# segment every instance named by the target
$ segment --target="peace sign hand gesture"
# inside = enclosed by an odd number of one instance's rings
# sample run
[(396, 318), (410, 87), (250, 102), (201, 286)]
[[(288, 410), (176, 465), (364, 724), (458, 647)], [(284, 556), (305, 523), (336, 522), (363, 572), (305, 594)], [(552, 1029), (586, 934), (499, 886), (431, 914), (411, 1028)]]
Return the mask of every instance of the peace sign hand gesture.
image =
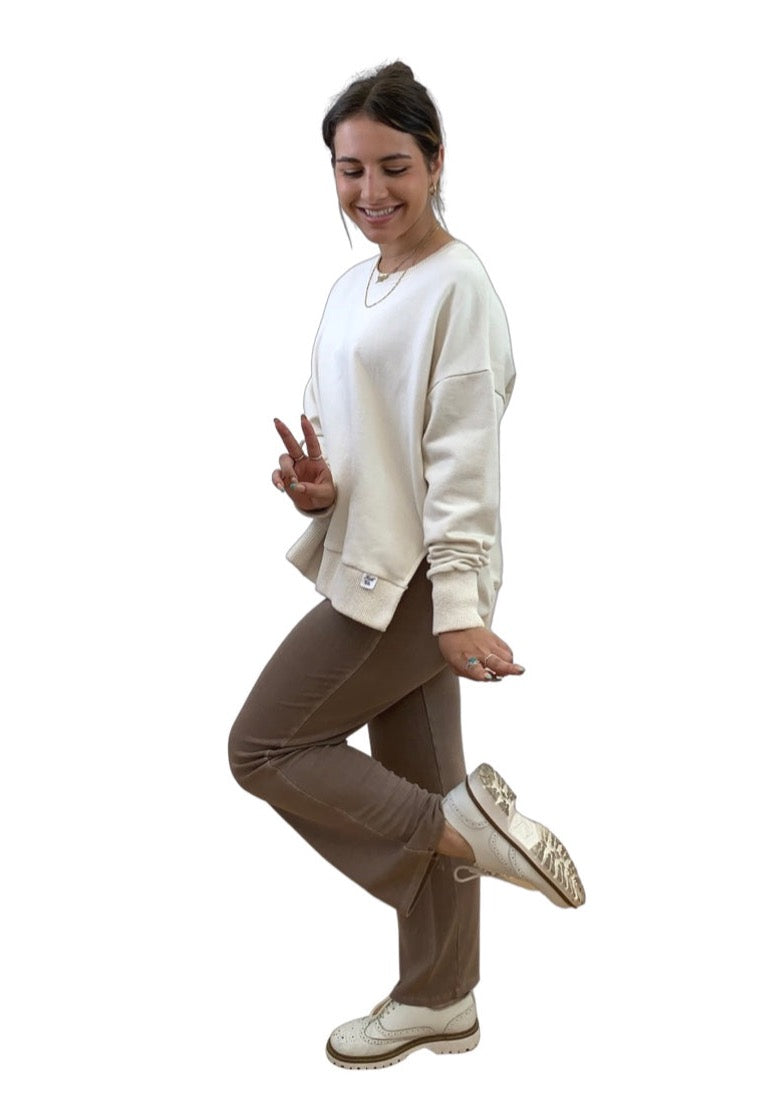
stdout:
[(286, 492), (300, 510), (305, 511), (325, 510), (333, 504), (336, 498), (336, 490), (330, 470), (320, 451), (320, 445), (314, 427), (308, 418), (302, 414), (301, 422), (306, 452), (302, 450), (289, 428), (279, 419), (274, 419), (275, 426), (287, 450), (279, 459), (280, 467), (272, 473), (272, 482), (281, 491)]

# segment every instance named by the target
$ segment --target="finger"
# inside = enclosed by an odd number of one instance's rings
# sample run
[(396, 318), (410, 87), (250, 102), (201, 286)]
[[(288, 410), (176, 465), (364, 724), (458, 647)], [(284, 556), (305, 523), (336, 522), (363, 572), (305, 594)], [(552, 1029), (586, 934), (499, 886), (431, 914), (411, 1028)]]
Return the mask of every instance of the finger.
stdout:
[(495, 645), (494, 646), (493, 652), (498, 655), (503, 659), (511, 661), (513, 660), (513, 650), (504, 640), (496, 636), (494, 636)]
[[(298, 502), (300, 500), (307, 501), (307, 491), (305, 486), (297, 482), (293, 482), (287, 486), (283, 485), (281, 490), (287, 494), (287, 497)], [(305, 509), (302, 505), (301, 509)]]
[(296, 439), (286, 424), (275, 417), (274, 423), (278, 433), (282, 440), (285, 447), (292, 458), (300, 458), (302, 451)]
[(276, 488), (282, 492), (285, 492), (285, 487), (280, 469), (276, 469), (272, 474), (271, 478), (273, 483)]
[(501, 678), (485, 667), (477, 657), (473, 656), (465, 658), (462, 670), (458, 673), (478, 682), (497, 681), (501, 681)]
[(307, 455), (313, 460), (320, 459), (321, 453), (321, 449), (319, 440), (310, 420), (302, 413), (301, 422), (306, 448)]
[(307, 495), (314, 506), (314, 509), (322, 509), (331, 505), (333, 499), (327, 487), (323, 485), (315, 483), (304, 483), (296, 481), (290, 488), (291, 495), (297, 497)]
[(507, 660), (496, 653), (489, 653), (484, 657), (482, 662), (485, 669), (493, 672), (501, 676), (508, 675), (519, 675), (524, 673), (525, 669), (511, 660)]
[(293, 458), (287, 453), (279, 456), (279, 462), (282, 479), (286, 484), (290, 481), (296, 478)]
[(304, 486), (297, 477), (293, 460), (288, 453), (280, 456), (280, 478), (283, 484), (283, 488), (290, 496), (300, 496)]

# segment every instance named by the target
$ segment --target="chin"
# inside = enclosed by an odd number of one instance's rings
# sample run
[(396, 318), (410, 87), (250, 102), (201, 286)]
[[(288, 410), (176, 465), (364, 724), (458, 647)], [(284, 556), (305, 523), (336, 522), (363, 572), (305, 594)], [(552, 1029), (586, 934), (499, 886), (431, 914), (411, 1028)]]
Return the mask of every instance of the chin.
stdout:
[(400, 235), (382, 228), (364, 227), (363, 225), (360, 229), (366, 238), (376, 244), (389, 244), (395, 241)]

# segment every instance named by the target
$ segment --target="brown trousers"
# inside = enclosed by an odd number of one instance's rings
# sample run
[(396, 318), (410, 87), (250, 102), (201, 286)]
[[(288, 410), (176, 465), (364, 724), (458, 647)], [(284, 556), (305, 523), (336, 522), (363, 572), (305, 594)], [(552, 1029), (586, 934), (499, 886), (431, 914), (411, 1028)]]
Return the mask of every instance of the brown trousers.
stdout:
[[(478, 982), (479, 880), (458, 884), (452, 876), (456, 861), (434, 853), (444, 822), (439, 798), (465, 777), (460, 724), (458, 679), (445, 664), (432, 631), (431, 587), (423, 560), (385, 633), (374, 630), (336, 612), (327, 600), (317, 605), (291, 632), (263, 670), (233, 726), (229, 742), (230, 766), (240, 786), (266, 801), (326, 859), (360, 885), (398, 911), (400, 978), (391, 996), (407, 1004), (431, 1006), (445, 1005), (467, 994)], [(348, 745), (346, 738), (366, 723), (369, 729), (372, 757)]]

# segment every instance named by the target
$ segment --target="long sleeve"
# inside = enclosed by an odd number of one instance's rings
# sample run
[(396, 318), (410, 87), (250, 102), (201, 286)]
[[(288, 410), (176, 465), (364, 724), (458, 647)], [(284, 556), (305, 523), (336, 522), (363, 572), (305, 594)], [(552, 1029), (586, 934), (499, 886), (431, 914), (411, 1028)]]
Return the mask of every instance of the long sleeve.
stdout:
[(504, 313), (498, 316), (484, 287), (456, 286), (441, 318), (422, 446), (427, 491), (424, 506), (424, 537), (429, 560), (434, 602), (434, 634), (484, 625), (480, 610), (493, 606), (489, 565), (492, 547), (499, 541), (499, 423), (513, 384), (513, 371)]

